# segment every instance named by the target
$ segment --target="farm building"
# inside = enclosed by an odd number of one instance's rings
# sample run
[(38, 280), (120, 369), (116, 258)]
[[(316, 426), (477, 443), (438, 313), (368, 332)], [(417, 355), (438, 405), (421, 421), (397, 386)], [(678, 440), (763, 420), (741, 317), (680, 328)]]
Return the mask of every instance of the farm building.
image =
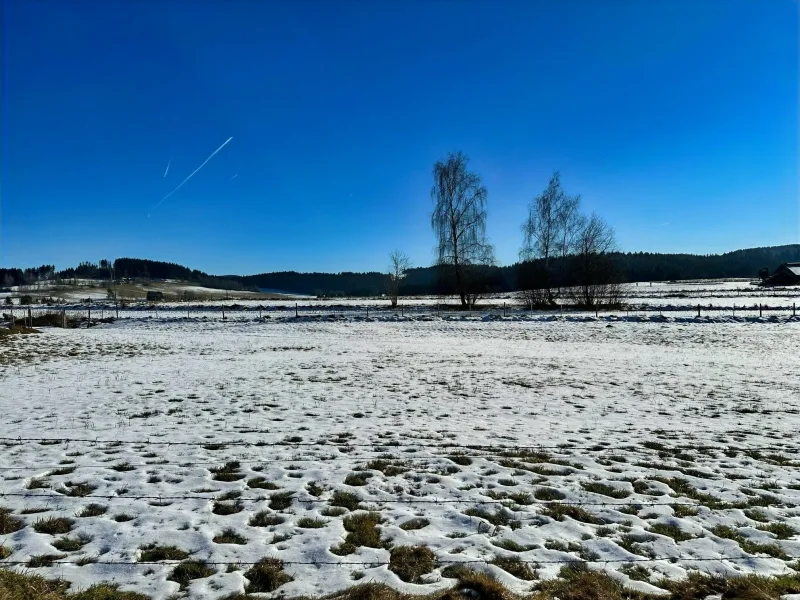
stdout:
[(164, 293), (159, 291), (148, 291), (146, 295), (146, 300), (151, 302), (162, 301), (164, 300)]
[(773, 274), (763, 279), (762, 285), (771, 286), (777, 286), (800, 285), (800, 262), (782, 263)]

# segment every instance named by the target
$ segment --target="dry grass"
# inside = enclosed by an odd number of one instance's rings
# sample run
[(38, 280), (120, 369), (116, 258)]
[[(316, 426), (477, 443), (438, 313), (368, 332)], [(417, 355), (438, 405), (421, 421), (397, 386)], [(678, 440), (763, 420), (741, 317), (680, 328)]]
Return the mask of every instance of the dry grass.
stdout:
[(140, 547), (140, 555), (138, 559), (139, 562), (156, 562), (166, 560), (182, 560), (187, 559), (190, 553), (175, 546), (162, 546), (155, 543)]
[(246, 538), (231, 528), (227, 528), (213, 538), (213, 543), (224, 544), (231, 544), (244, 545), (249, 541)]
[(11, 511), (3, 507), (0, 507), (0, 535), (4, 535), (16, 532), (23, 528), (26, 524), (22, 520), (11, 516)]
[(9, 327), (0, 327), (0, 339), (13, 335), (18, 335), (33, 334), (40, 333), (39, 331), (33, 328), (28, 327), (21, 325), (14, 324), (13, 326)]
[(73, 552), (81, 549), (86, 544), (91, 541), (90, 537), (78, 535), (80, 536), (72, 538), (66, 536), (56, 539), (52, 544), (56, 549), (65, 552)]
[[(711, 596), (721, 597), (725, 600), (777, 600), (786, 595), (800, 593), (800, 573), (775, 577), (747, 576), (724, 578), (693, 572), (684, 580), (661, 580), (655, 583), (668, 594), (656, 596), (644, 594), (627, 589), (603, 571), (589, 570), (583, 562), (562, 567), (558, 578), (540, 582), (536, 591), (527, 596), (515, 595), (487, 573), (473, 571), (461, 565), (452, 565), (442, 570), (442, 577), (458, 580), (451, 589), (424, 595), (403, 594), (385, 585), (372, 583), (357, 585), (316, 600), (463, 600), (467, 598), (478, 600), (703, 600)], [(131, 592), (122, 592), (114, 585), (100, 584), (70, 595), (67, 582), (49, 580), (31, 573), (20, 573), (0, 568), (0, 600), (152, 600), (146, 596)], [(283, 562), (274, 558), (265, 558), (243, 574), (249, 582), (246, 589), (247, 593), (233, 596), (227, 600), (256, 600), (248, 594), (270, 593), (293, 579), (283, 571)], [(209, 576), (215, 572), (202, 563), (180, 564), (179, 579), (171, 578), (185, 587), (193, 579)]]
[(602, 519), (593, 515), (581, 507), (576, 505), (572, 505), (564, 503), (549, 504), (542, 514), (558, 521), (563, 521), (566, 516), (574, 520), (586, 523), (601, 525), (605, 523)]
[(536, 580), (538, 576), (535, 570), (527, 563), (522, 561), (517, 557), (502, 557), (498, 556), (491, 563), (495, 565), (517, 578), (526, 581)]
[(0, 599), (5, 600), (151, 600), (146, 596), (132, 592), (121, 592), (116, 585), (102, 584), (94, 585), (87, 589), (76, 593), (67, 593), (68, 582), (48, 580), (38, 575), (27, 573), (20, 573), (0, 568)]
[(181, 589), (186, 589), (192, 580), (208, 577), (215, 573), (214, 569), (210, 568), (204, 561), (186, 561), (177, 565), (173, 570), (168, 579), (179, 583)]
[(351, 554), (356, 551), (357, 547), (362, 546), (374, 548), (378, 548), (382, 547), (380, 536), (380, 531), (377, 527), (383, 520), (380, 514), (376, 512), (366, 512), (351, 515), (343, 519), (343, 526), (348, 533), (343, 543), (339, 546), (331, 549), (334, 554), (343, 555)]
[(258, 511), (249, 521), (249, 525), (259, 527), (269, 527), (281, 524), (285, 521), (285, 517), (264, 511)]
[(50, 535), (65, 534), (71, 530), (73, 523), (71, 519), (60, 517), (47, 517), (49, 518), (37, 520), (33, 525), (34, 530), (39, 533), (50, 534)]
[(335, 490), (329, 502), (330, 506), (345, 508), (352, 511), (359, 509), (360, 498), (354, 493), (337, 490)]
[(390, 554), (389, 569), (405, 582), (414, 583), (422, 583), (422, 576), (431, 572), (436, 568), (436, 561), (434, 553), (428, 548), (424, 546), (399, 546), (391, 550)]
[(276, 558), (263, 558), (243, 574), (249, 583), (246, 587), (246, 593), (268, 593), (276, 590), (281, 586), (293, 580), (292, 577), (283, 571), (283, 562)]
[(291, 506), (292, 500), (292, 492), (278, 492), (270, 496), (269, 504), (269, 508), (273, 510), (283, 510), (287, 509)]

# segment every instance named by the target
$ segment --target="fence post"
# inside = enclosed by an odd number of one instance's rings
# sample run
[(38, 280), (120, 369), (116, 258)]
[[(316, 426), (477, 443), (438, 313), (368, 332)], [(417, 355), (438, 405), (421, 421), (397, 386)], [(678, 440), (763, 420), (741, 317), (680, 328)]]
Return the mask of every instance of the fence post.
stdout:
[(366, 309), (366, 317), (368, 320), (369, 316), (369, 308), (367, 304)]
[(88, 309), (88, 322), (90, 325), (91, 321), (91, 298), (89, 298)]
[(299, 315), (298, 314), (298, 305), (296, 301), (295, 311), (296, 313), (296, 319)]
[(507, 316), (506, 315), (506, 304), (504, 301), (503, 306), (503, 317)]
[(701, 308), (699, 304), (698, 303), (697, 310), (697, 317), (699, 318), (700, 316)]
[(793, 317), (796, 316), (796, 303), (793, 303)]
[(763, 305), (759, 304), (759, 317), (762, 317), (762, 306)]
[(31, 327), (33, 326), (31, 309), (29, 306), (28, 310), (28, 314), (29, 326)]
[(224, 305), (221, 306), (222, 316), (222, 320), (225, 320)]

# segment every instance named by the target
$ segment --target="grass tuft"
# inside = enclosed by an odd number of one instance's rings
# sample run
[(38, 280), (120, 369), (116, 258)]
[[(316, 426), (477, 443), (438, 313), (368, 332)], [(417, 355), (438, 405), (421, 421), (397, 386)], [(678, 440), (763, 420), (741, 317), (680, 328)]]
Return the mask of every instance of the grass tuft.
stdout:
[(249, 580), (246, 589), (246, 593), (266, 593), (273, 592), (286, 583), (293, 581), (292, 577), (283, 571), (283, 563), (280, 559), (274, 558), (263, 558), (244, 573), (244, 577)]
[(284, 492), (280, 492), (270, 495), (269, 508), (273, 510), (284, 510), (290, 507), (292, 503), (292, 492), (288, 491)]
[(219, 544), (231, 544), (244, 545), (249, 541), (246, 538), (231, 528), (227, 528), (214, 537), (212, 541)]
[(422, 576), (431, 572), (436, 568), (436, 561), (434, 553), (427, 546), (400, 546), (390, 550), (389, 570), (393, 572), (402, 580), (409, 583), (422, 583)]
[(502, 569), (517, 578), (526, 581), (532, 581), (538, 579), (538, 575), (534, 569), (527, 563), (522, 561), (517, 557), (502, 557), (498, 556), (489, 563)]
[(260, 511), (253, 515), (249, 521), (249, 526), (262, 527), (266, 527), (275, 526), (281, 524), (285, 521), (285, 518), (279, 515), (265, 511)]
[(72, 528), (73, 522), (70, 518), (56, 517), (47, 517), (49, 518), (37, 520), (33, 525), (34, 530), (39, 533), (54, 535), (68, 533)]
[(186, 561), (177, 565), (167, 579), (176, 582), (180, 585), (181, 589), (186, 589), (192, 580), (208, 577), (215, 573), (214, 569), (210, 568), (204, 561)]
[(138, 559), (139, 562), (157, 562), (165, 560), (183, 560), (189, 557), (190, 553), (175, 546), (167, 546), (159, 545), (155, 543), (151, 543), (140, 548), (140, 555)]

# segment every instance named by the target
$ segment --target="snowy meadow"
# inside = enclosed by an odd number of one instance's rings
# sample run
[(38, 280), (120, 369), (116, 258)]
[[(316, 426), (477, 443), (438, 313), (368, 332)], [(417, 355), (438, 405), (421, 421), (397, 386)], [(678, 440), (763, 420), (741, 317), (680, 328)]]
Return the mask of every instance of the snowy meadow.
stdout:
[(527, 592), (574, 561), (603, 570), (629, 588), (657, 594), (662, 578), (679, 579), (694, 571), (723, 574), (783, 574), (800, 566), (799, 374), (797, 346), (800, 318), (743, 319), (505, 318), (438, 318), (429, 314), (424, 318), (302, 318), (236, 320), (131, 318), (86, 329), (43, 328), (40, 334), (8, 336), (0, 342), (0, 565), (66, 579), (77, 589), (107, 581), (161, 600), (180, 593), (195, 598), (220, 598), (240, 592), (275, 592), (289, 596), (326, 594), (362, 582), (383, 582), (402, 592), (425, 593), (450, 587), (463, 567), (488, 573), (515, 592)]

